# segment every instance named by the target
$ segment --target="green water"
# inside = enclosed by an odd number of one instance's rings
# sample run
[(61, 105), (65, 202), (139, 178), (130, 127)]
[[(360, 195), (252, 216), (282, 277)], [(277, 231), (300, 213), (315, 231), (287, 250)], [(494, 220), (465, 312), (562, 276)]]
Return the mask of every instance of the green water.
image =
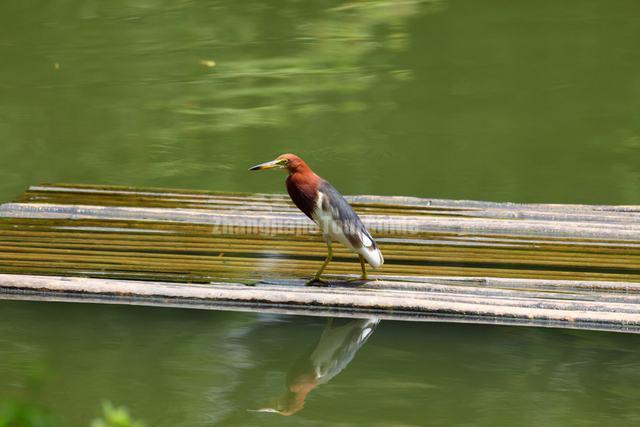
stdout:
[[(283, 192), (282, 175), (247, 173), (246, 168), (285, 152), (296, 152), (344, 193), (563, 203), (640, 204), (640, 3), (634, 0), (507, 1), (503, 0), (293, 1), (84, 0), (42, 1), (2, 0), (0, 8), (0, 200), (9, 200), (37, 182), (70, 182), (238, 191)], [(50, 408), (69, 426), (84, 426), (98, 413), (101, 399), (124, 405), (151, 426), (230, 425), (314, 425), (605, 426), (639, 425), (640, 413), (638, 338), (628, 335), (482, 326), (382, 322), (344, 370), (308, 394), (304, 408), (291, 417), (248, 411), (272, 404), (287, 391), (287, 374), (319, 341), (326, 320), (231, 313), (34, 303), (0, 302), (0, 399), (26, 399)], [(309, 386), (309, 371), (301, 370), (288, 386)]]
[[(55, 410), (68, 425), (81, 426), (98, 414), (101, 399), (127, 404), (131, 412), (152, 426), (262, 425), (493, 426), (632, 426), (640, 424), (640, 352), (637, 338), (620, 334), (490, 326), (422, 323), (381, 322), (347, 367), (329, 381), (314, 388), (306, 397), (304, 408), (291, 417), (248, 411), (273, 405), (274, 401), (287, 392), (287, 376), (303, 381), (302, 376), (313, 371), (303, 365), (309, 358), (309, 350), (318, 348), (325, 325), (325, 319), (171, 309), (16, 302), (4, 302), (0, 314), (0, 378), (5, 382), (1, 394), (24, 394), (30, 377), (38, 377), (43, 384), (33, 393), (37, 401)], [(332, 347), (325, 338), (320, 346)]]
[[(640, 181), (640, 25), (640, 3), (634, 0), (450, 1), (222, 1), (96, 0), (38, 1), (4, 0), (0, 6), (0, 195), (3, 200), (19, 194), (30, 183), (55, 181), (251, 191), (283, 191), (281, 178), (257, 178), (245, 172), (247, 167), (287, 151), (298, 153), (343, 192), (520, 201), (639, 204)], [(199, 63), (204, 59), (217, 63), (213, 69)]]

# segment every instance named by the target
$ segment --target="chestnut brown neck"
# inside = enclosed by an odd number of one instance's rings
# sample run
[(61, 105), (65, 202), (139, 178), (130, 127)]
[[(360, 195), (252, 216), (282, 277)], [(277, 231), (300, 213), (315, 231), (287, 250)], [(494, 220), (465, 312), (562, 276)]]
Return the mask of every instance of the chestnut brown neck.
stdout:
[(315, 191), (320, 183), (321, 178), (317, 175), (303, 162), (294, 167), (289, 169), (289, 177), (288, 179), (300, 187), (307, 187), (311, 191)]
[(290, 159), (288, 166), (289, 175), (298, 174), (306, 175), (309, 174), (313, 174), (313, 172), (307, 164), (300, 158), (296, 156), (296, 157)]

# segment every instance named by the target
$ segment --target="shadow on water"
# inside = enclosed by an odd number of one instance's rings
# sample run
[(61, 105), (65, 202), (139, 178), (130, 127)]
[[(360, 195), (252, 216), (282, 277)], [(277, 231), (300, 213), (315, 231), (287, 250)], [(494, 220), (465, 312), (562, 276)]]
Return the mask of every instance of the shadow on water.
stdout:
[(286, 416), (292, 415), (303, 409), (308, 394), (319, 386), (328, 383), (351, 363), (357, 353), (373, 333), (380, 321), (376, 318), (358, 319), (329, 318), (323, 331), (316, 345), (303, 354), (289, 370), (286, 377), (286, 392), (266, 405), (254, 411), (275, 413)]

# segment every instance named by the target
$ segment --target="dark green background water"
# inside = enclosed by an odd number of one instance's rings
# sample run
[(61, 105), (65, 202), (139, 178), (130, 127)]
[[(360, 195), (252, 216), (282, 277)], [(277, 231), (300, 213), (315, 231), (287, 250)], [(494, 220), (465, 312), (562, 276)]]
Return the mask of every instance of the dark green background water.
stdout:
[[(245, 168), (288, 151), (297, 153), (345, 193), (542, 202), (640, 204), (640, 3), (634, 0), (598, 0), (304, 1), (2, 0), (0, 12), (0, 200), (9, 200), (36, 182), (71, 182), (239, 191), (283, 192), (282, 176), (249, 174)], [(283, 392), (287, 368), (321, 335), (323, 320), (212, 312), (0, 302), (0, 398), (25, 395), (34, 372), (45, 372), (38, 398), (59, 414), (68, 425), (87, 425), (103, 398), (125, 405), (151, 425), (285, 425), (444, 425), (618, 426), (640, 424), (638, 340), (635, 336), (497, 327), (383, 322), (352, 363), (332, 381), (313, 391), (305, 409), (291, 418), (245, 411)], [(215, 61), (215, 68), (200, 62)]]
[[(255, 178), (245, 168), (289, 150), (299, 154), (344, 192), (521, 201), (639, 204), (640, 195), (640, 3), (634, 0), (450, 1), (212, 1), (94, 0), (40, 1), (4, 0), (0, 6), (0, 144), (0, 195), (3, 200), (19, 194), (29, 183), (58, 181), (252, 191), (283, 191), (281, 178)], [(203, 59), (217, 62), (213, 69), (199, 64)]]

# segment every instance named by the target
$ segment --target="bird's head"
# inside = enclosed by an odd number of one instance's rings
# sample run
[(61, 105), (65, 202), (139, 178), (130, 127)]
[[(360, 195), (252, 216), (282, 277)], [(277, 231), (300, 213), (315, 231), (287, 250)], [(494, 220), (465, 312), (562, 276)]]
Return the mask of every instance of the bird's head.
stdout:
[(292, 379), (288, 379), (287, 392), (277, 398), (272, 400), (258, 409), (250, 410), (254, 412), (263, 412), (276, 413), (285, 416), (290, 416), (298, 412), (304, 408), (306, 399), (310, 392), (319, 385), (318, 379), (313, 373), (303, 372)]
[(282, 154), (274, 160), (267, 162), (259, 164), (250, 168), (251, 171), (255, 170), (278, 169), (286, 169), (288, 173), (292, 174), (305, 168), (308, 168), (305, 162), (299, 157), (293, 154)]
[(295, 393), (288, 392), (277, 398), (272, 400), (258, 409), (250, 409), (251, 412), (261, 412), (278, 414), (284, 416), (291, 416), (303, 409), (305, 401), (304, 398), (307, 396), (300, 396)]

